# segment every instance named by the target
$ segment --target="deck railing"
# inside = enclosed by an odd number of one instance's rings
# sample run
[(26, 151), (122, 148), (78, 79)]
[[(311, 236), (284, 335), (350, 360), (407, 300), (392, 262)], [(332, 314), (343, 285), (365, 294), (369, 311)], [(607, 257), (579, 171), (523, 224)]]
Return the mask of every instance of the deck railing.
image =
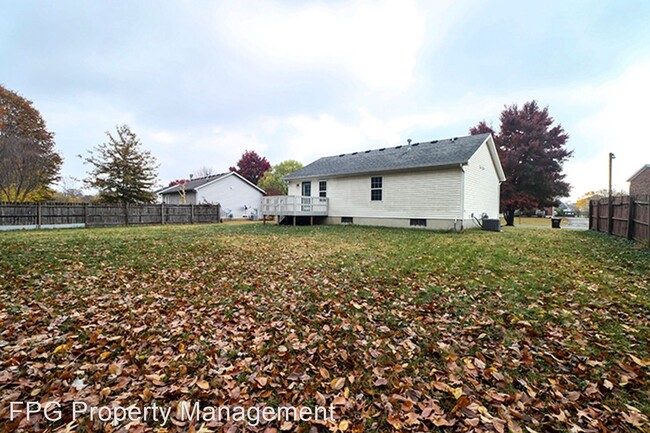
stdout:
[(273, 216), (328, 216), (328, 198), (324, 197), (288, 196), (271, 196), (262, 198), (262, 215)]

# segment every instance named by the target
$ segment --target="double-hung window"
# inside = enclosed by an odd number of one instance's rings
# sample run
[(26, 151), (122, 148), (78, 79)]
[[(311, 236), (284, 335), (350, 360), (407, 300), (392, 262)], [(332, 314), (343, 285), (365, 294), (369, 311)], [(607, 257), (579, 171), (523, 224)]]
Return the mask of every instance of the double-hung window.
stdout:
[(382, 199), (383, 178), (380, 176), (376, 176), (378, 177), (371, 177), (371, 201), (381, 201)]

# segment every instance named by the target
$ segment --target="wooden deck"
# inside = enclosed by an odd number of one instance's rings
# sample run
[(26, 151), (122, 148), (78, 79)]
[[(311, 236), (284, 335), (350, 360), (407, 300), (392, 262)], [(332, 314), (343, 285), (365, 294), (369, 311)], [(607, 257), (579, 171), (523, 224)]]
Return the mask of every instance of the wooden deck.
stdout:
[(262, 198), (262, 216), (276, 216), (280, 217), (291, 216), (328, 216), (328, 198), (324, 197), (287, 196), (270, 196)]

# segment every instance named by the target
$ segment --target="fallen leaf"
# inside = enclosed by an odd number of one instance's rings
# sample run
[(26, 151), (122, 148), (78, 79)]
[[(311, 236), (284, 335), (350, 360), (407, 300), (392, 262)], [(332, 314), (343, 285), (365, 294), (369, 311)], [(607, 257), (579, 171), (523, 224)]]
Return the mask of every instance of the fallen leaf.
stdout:
[(467, 396), (463, 396), (459, 398), (451, 412), (451, 414), (453, 414), (457, 412), (457, 411), (466, 407), (469, 406), (470, 402), (469, 398)]
[(449, 387), (449, 392), (457, 399), (458, 399), (463, 395), (463, 391), (462, 387), (458, 387), (454, 388), (453, 387)]
[(642, 367), (646, 367), (650, 366), (650, 358), (647, 358), (641, 359), (631, 354), (629, 354), (630, 358), (638, 365)]
[(510, 433), (523, 433), (522, 429), (521, 428), (516, 422), (511, 419), (512, 420), (508, 420), (507, 426)]
[(335, 390), (339, 390), (343, 388), (345, 384), (345, 378), (341, 377), (340, 377), (332, 380), (330, 384), (331, 388)]

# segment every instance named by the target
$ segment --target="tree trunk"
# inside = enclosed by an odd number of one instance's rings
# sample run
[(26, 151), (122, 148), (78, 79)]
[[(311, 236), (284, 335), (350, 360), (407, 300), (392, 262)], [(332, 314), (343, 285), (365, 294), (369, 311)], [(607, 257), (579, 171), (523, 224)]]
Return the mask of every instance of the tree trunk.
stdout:
[(514, 208), (506, 208), (504, 212), (504, 217), (506, 221), (506, 226), (514, 226), (515, 210)]

